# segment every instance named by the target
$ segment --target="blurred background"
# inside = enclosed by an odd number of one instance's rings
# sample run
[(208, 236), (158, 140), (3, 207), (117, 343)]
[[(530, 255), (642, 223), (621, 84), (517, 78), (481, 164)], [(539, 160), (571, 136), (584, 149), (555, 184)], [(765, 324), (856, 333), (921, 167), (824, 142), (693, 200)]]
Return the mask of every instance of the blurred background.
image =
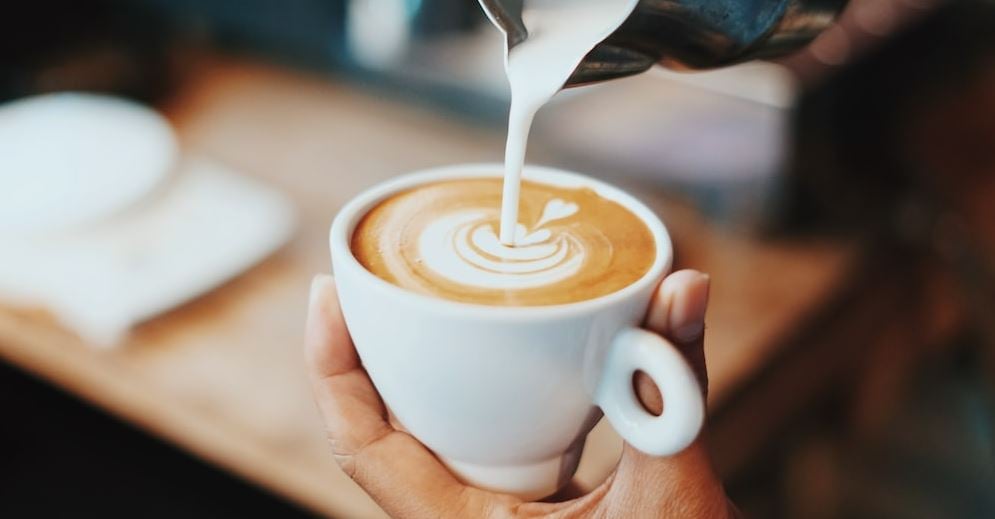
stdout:
[[(7, 517), (118, 516), (167, 517), (301, 516), (378, 517), (382, 512), (333, 465), (306, 388), (300, 355), (307, 287), (312, 274), (329, 270), (326, 229), (337, 209), (360, 190), (395, 175), (441, 164), (502, 160), (508, 98), (500, 36), (470, 0), (37, 0), (5, 3), (0, 16), (0, 457), (0, 515)], [(749, 517), (995, 518), (995, 30), (995, 3), (983, 0), (853, 0), (839, 22), (805, 50), (774, 63), (752, 63), (707, 73), (677, 73), (658, 68), (640, 76), (563, 92), (537, 119), (528, 161), (575, 169), (626, 187), (658, 210), (675, 238), (678, 265), (710, 272), (714, 283), (705, 348), (711, 377), (709, 443), (729, 494)], [(602, 423), (591, 436), (578, 477), (587, 486), (600, 482), (618, 459), (620, 440)], [(63, 136), (44, 132), (53, 120), (72, 128)]]

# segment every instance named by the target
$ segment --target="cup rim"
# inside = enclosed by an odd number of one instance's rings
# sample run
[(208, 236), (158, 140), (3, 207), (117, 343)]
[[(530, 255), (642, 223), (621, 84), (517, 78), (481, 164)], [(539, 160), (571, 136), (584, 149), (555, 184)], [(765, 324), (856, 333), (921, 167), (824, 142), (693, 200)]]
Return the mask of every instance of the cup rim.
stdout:
[(618, 290), (595, 298), (561, 304), (532, 306), (504, 306), (462, 302), (424, 294), (394, 285), (370, 272), (356, 259), (351, 249), (352, 234), (360, 219), (376, 205), (388, 197), (405, 190), (434, 182), (467, 178), (502, 178), (504, 165), (496, 163), (474, 163), (445, 166), (420, 170), (402, 175), (370, 187), (353, 198), (336, 214), (328, 234), (335, 277), (351, 275), (362, 281), (365, 289), (377, 291), (389, 297), (426, 307), (432, 306), (447, 312), (475, 318), (488, 319), (544, 320), (549, 318), (588, 314), (623, 301), (659, 282), (672, 265), (673, 257), (672, 241), (666, 227), (657, 215), (641, 201), (619, 188), (582, 174), (545, 166), (527, 165), (523, 171), (523, 179), (545, 184), (593, 188), (599, 195), (621, 204), (636, 215), (649, 229), (656, 245), (656, 256), (650, 268), (636, 281)]

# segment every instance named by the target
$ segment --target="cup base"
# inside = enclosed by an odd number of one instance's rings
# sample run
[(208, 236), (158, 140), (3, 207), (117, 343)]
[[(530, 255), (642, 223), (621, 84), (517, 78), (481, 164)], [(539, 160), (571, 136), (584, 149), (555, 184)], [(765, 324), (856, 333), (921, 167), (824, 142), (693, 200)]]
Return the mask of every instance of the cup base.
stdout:
[(486, 465), (463, 462), (449, 458), (440, 457), (441, 461), (464, 482), (475, 487), (513, 495), (527, 501), (533, 501), (552, 495), (569, 482), (576, 470), (583, 450), (583, 442), (579, 442), (563, 455), (534, 463), (517, 465)]

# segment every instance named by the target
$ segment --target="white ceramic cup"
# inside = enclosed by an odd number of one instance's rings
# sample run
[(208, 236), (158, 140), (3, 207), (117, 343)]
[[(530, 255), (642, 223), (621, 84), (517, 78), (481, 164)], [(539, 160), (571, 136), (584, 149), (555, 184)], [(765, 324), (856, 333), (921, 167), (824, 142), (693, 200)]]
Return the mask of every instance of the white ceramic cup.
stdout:
[[(507, 307), (474, 305), (427, 296), (396, 287), (370, 273), (353, 257), (350, 247), (352, 233), (360, 219), (378, 203), (398, 193), (428, 183), (452, 179), (502, 176), (502, 164), (449, 166), (405, 175), (374, 187), (356, 197), (341, 210), (331, 226), (330, 245), (337, 290), (346, 323), (367, 372), (397, 421), (430, 449), (459, 477), (471, 485), (534, 499), (550, 495), (568, 482), (576, 469), (587, 434), (604, 413), (624, 440), (645, 453), (664, 456), (680, 452), (696, 438), (705, 415), (702, 394), (693, 372), (673, 345), (659, 336), (640, 327), (653, 294), (672, 262), (672, 244), (662, 222), (644, 205), (618, 188), (574, 173), (539, 167), (526, 167), (525, 179), (556, 186), (593, 188), (600, 196), (622, 204), (643, 221), (656, 239), (656, 258), (648, 272), (633, 284), (606, 296), (562, 305), (535, 307)], [(638, 369), (648, 374), (660, 389), (666, 405), (662, 416), (653, 416), (643, 408), (633, 390), (633, 376)]]

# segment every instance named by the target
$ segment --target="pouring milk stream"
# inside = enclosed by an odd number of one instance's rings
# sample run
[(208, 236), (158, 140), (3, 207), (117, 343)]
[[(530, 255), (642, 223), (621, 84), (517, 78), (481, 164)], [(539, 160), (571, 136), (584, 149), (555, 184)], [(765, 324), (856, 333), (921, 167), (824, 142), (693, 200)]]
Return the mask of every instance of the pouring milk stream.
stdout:
[(628, 18), (639, 0), (525, 0), (523, 17), (530, 36), (506, 54), (506, 68), (511, 90), (511, 101), (505, 159), (505, 168), (500, 227), (500, 242), (508, 246), (515, 246), (521, 184), (521, 172), (524, 165), (527, 141), (533, 119), (537, 111), (561, 89), (588, 52), (618, 28)]

